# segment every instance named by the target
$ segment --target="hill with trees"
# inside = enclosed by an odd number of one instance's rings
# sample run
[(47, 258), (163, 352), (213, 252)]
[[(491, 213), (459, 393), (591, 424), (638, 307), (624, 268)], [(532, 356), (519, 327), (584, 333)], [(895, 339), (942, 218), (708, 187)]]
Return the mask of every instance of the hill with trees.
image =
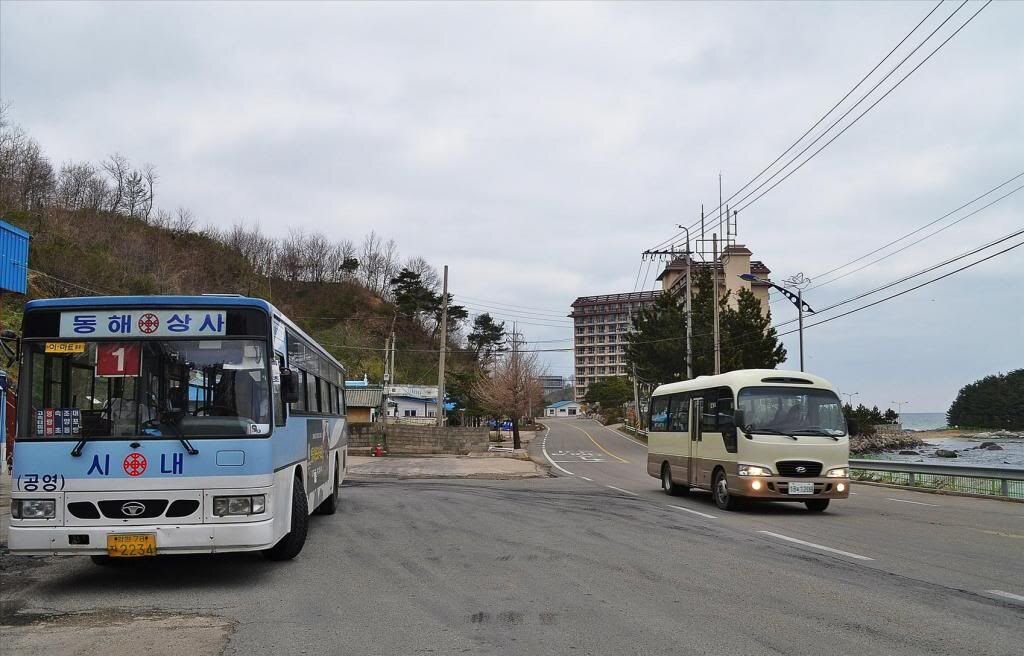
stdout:
[(1017, 369), (1005, 374), (990, 375), (962, 387), (947, 413), (947, 423), (951, 426), (1016, 430), (1024, 429), (1024, 369)]
[[(126, 157), (117, 153), (98, 163), (71, 162), (55, 167), (37, 142), (19, 128), (6, 123), (0, 111), (0, 217), (32, 234), (29, 262), (30, 298), (98, 295), (236, 293), (268, 299), (311, 334), (347, 366), (349, 377), (382, 378), (384, 341), (394, 332), (397, 340), (396, 380), (402, 383), (436, 383), (441, 294), (438, 271), (422, 257), (401, 257), (397, 243), (372, 231), (358, 239), (292, 229), (283, 236), (266, 235), (258, 226), (211, 217), (205, 222), (182, 205), (168, 211), (158, 204), (159, 174), (152, 164), (136, 166)], [(468, 311), (448, 302), (448, 370), (467, 390), (504, 340), (504, 326), (487, 315), (478, 316), (471, 325)], [(25, 299), (5, 294), (0, 305), (0, 327), (19, 329)]]

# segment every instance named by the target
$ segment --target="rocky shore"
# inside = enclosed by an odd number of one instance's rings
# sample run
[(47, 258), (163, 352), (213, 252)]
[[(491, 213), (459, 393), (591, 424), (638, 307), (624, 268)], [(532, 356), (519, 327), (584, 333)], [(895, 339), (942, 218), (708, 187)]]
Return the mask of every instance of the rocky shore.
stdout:
[(925, 442), (913, 432), (905, 431), (901, 433), (879, 434), (871, 436), (854, 436), (850, 438), (850, 453), (855, 455), (874, 453), (893, 450), (913, 449), (924, 446)]

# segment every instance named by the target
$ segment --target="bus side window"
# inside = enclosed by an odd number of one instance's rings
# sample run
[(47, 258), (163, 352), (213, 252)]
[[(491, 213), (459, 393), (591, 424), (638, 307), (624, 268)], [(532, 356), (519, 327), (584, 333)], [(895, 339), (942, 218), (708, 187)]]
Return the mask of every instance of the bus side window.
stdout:
[(688, 432), (689, 406), (689, 394), (682, 393), (672, 395), (670, 409), (670, 425), (668, 430), (675, 432)]
[[(717, 400), (716, 423), (717, 429), (721, 432), (725, 426), (730, 425), (734, 422), (734, 402), (731, 389), (727, 387), (721, 387), (714, 391), (717, 396)], [(724, 444), (727, 452), (732, 453), (737, 453), (737, 446), (736, 433), (732, 432), (728, 435), (723, 434)]]
[(651, 406), (650, 430), (656, 432), (662, 432), (668, 429), (669, 396), (654, 397)]

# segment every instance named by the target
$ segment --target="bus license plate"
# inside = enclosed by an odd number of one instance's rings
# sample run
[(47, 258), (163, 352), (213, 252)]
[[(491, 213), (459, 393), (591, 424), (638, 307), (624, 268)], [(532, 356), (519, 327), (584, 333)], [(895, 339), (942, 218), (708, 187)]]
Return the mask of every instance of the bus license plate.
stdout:
[(109, 557), (133, 557), (152, 556), (156, 555), (156, 535), (151, 533), (142, 534), (107, 534), (107, 549)]
[(792, 495), (801, 495), (814, 494), (814, 484), (811, 482), (790, 482), (788, 486), (788, 493)]

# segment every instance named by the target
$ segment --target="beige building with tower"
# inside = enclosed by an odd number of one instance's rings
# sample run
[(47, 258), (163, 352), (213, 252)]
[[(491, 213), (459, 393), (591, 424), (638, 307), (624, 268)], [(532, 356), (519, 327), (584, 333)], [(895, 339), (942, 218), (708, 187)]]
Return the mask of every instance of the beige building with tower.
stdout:
[[(629, 375), (626, 354), (627, 335), (633, 328), (632, 319), (640, 310), (651, 305), (663, 291), (684, 294), (687, 272), (686, 257), (677, 257), (668, 263), (657, 279), (663, 288), (658, 290), (579, 297), (572, 303), (570, 317), (574, 322), (574, 343), (575, 397), (578, 402), (583, 399), (590, 384), (603, 378)], [(742, 244), (733, 244), (725, 248), (717, 263), (695, 261), (691, 263), (691, 274), (695, 281), (699, 271), (713, 268), (718, 278), (720, 296), (743, 289), (751, 290), (761, 303), (763, 313), (767, 314), (769, 285), (763, 283), (743, 281), (739, 276), (748, 273), (767, 279), (771, 271), (763, 262), (751, 259), (752, 252)], [(734, 307), (736, 302), (734, 293), (728, 302)]]

